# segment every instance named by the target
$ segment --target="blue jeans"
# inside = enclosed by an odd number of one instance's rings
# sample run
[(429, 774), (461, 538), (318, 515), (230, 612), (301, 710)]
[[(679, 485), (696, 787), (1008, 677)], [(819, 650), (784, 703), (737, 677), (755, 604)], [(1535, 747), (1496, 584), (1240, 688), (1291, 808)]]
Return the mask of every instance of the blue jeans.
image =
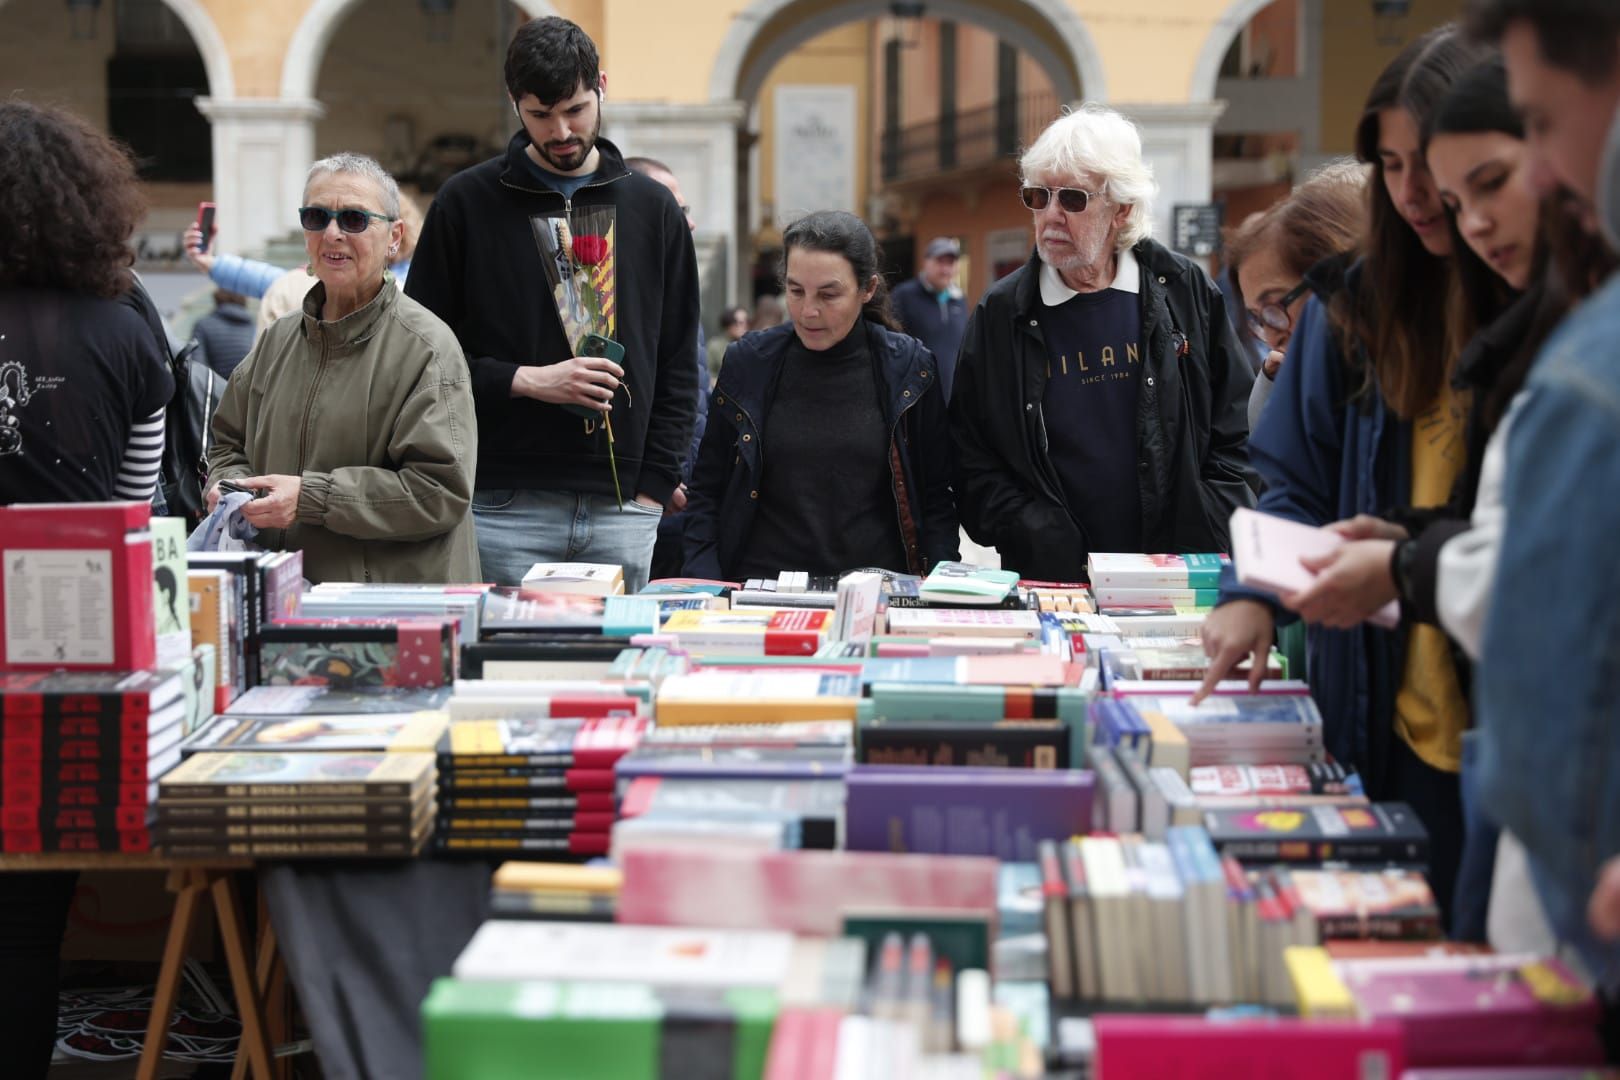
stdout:
[(1477, 730), (1463, 735), (1460, 786), (1463, 813), (1464, 837), (1453, 901), (1451, 936), (1458, 941), (1481, 942), (1486, 940), (1487, 918), (1500, 828), (1486, 813), (1478, 790), (1479, 768), (1477, 757), (1479, 744)]
[(611, 496), (521, 489), (477, 489), (472, 502), (483, 580), (501, 585), (518, 585), (531, 567), (538, 562), (585, 562), (622, 565), (627, 595), (645, 587), (662, 510), (628, 499), (621, 510)]

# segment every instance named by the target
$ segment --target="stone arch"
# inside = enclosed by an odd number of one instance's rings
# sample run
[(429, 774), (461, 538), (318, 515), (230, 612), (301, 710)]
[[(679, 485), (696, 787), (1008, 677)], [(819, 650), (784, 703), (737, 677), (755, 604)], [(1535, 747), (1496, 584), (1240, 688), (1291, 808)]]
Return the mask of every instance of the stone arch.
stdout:
[[(162, 0), (186, 28), (204, 64), (209, 84), (209, 95), (218, 98), (234, 97), (234, 76), (229, 51), (211, 15), (200, 0)], [(0, 0), (0, 8), (5, 5), (6, 0)]]
[(1254, 16), (1270, 4), (1274, 0), (1229, 0), (1223, 13), (1215, 20), (1201, 48), (1194, 67), (1188, 91), (1188, 101), (1196, 103), (1206, 103), (1214, 100), (1222, 62), (1233, 41)]
[[(292, 101), (306, 101), (314, 98), (322, 61), (332, 37), (348, 13), (360, 0), (314, 0), (298, 24), (288, 45), (283, 65), (280, 98)], [(532, 18), (557, 15), (556, 9), (546, 0), (512, 0), (516, 5)], [(194, 4), (198, 0), (184, 0)]]
[[(712, 103), (753, 100), (775, 63), (818, 34), (841, 24), (890, 14), (890, 6), (882, 0), (845, 0), (829, 3), (800, 0), (755, 0), (733, 20), (718, 52), (708, 91)], [(1009, 0), (1009, 6), (1019, 10), (1041, 26), (1039, 31), (1015, 19), (1000, 18), (973, 0), (930, 0), (926, 11), (930, 17), (962, 21), (985, 27), (1029, 54), (1047, 71), (1061, 100), (1077, 101), (1083, 92), (1088, 101), (1107, 100), (1106, 78), (1100, 51), (1080, 16), (1063, 0)]]

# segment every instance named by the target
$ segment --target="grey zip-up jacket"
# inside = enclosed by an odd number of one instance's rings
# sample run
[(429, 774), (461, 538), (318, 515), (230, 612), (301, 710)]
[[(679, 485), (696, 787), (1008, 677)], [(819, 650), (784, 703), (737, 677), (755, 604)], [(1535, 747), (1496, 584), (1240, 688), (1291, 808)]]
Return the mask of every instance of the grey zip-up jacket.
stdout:
[(311, 288), (301, 313), (274, 322), (233, 374), (213, 420), (208, 487), (223, 479), (269, 474), (299, 475), (302, 482), (295, 523), (287, 529), (262, 531), (258, 542), (272, 549), (302, 549), (305, 576), (312, 581), (467, 583), (481, 578), (474, 529), (469, 509), (476, 463), (477, 435), (466, 363), (456, 338), (441, 320), (399, 291), (387, 274), (378, 297), (355, 313), (331, 323), (319, 320), (325, 286)]

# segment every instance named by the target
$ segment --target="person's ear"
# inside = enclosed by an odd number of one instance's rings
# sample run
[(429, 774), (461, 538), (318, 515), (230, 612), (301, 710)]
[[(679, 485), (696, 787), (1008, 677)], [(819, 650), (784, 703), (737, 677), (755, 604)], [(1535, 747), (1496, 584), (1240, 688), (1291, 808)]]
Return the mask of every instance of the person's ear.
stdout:
[(390, 261), (397, 259), (403, 244), (405, 227), (403, 222), (396, 220), (390, 224), (390, 239), (387, 256)]
[(597, 89), (599, 96), (599, 102), (605, 99), (608, 81), (606, 72), (599, 72), (599, 80)]
[(861, 303), (864, 304), (872, 300), (877, 290), (880, 280), (878, 275), (874, 274), (869, 280), (868, 284), (861, 297)]

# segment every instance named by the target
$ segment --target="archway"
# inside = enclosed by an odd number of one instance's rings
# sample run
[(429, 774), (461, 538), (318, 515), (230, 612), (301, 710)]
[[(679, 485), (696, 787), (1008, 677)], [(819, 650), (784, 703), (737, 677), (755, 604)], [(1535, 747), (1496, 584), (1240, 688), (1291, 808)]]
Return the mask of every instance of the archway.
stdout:
[[(816, 0), (756, 0), (735, 17), (719, 51), (710, 81), (710, 99), (717, 103), (752, 100), (772, 67), (791, 51), (826, 30), (844, 23), (890, 15), (892, 6), (882, 0), (846, 0), (826, 5)], [(1067, 100), (1078, 100), (1082, 92), (1092, 101), (1108, 99), (1102, 58), (1082, 19), (1062, 0), (1002, 0), (998, 3), (973, 3), (968, 0), (932, 0), (926, 10), (930, 16), (981, 25), (1038, 59)]]
[[(302, 101), (314, 98), (320, 70), (333, 36), (350, 12), (361, 0), (314, 0), (306, 11), (289, 42), (283, 65), (280, 96), (285, 100)], [(547, 0), (512, 0), (528, 17), (535, 18), (558, 14)]]
[[(990, 265), (1004, 263), (1006, 249), (1020, 244), (1000, 214), (979, 212), (980, 196), (987, 185), (996, 189), (983, 204), (1016, 210), (1010, 157), (1065, 104), (1107, 98), (1106, 77), (1098, 48), (1081, 18), (1065, 0), (930, 0), (926, 7), (876, 0), (755, 0), (731, 22), (711, 69), (709, 91), (712, 107), (736, 107), (739, 129), (731, 173), (736, 183), (716, 191), (734, 211), (726, 255), (733, 272), (729, 299), (752, 300), (752, 292), (767, 288), (770, 239), (789, 212), (809, 205), (780, 191), (784, 175), (802, 189), (807, 178), (784, 167), (791, 153), (778, 148), (780, 132), (796, 129), (777, 114), (777, 95), (788, 91), (814, 127), (815, 99), (823, 96), (835, 116), (857, 116), (845, 145), (856, 145), (854, 197), (826, 198), (810, 200), (854, 210), (871, 221), (890, 252), (890, 269), (903, 275), (913, 263), (913, 229), (937, 229), (947, 219), (967, 247), (963, 284), (982, 288)], [(780, 86), (783, 62), (857, 24), (877, 25), (882, 20), (916, 26), (960, 28), (962, 41), (989, 41), (992, 55), (982, 108), (944, 88), (951, 80), (942, 78), (938, 120), (896, 107), (893, 68), (914, 63), (874, 39), (870, 91), (858, 104), (841, 100), (830, 84), (839, 81), (812, 70), (795, 80), (803, 86)], [(1038, 105), (1019, 96), (1029, 84), (1012, 89), (1001, 77), (1021, 67), (1040, 88)], [(969, 205), (928, 208), (947, 194)], [(798, 159), (820, 166), (828, 159), (810, 150)], [(761, 176), (769, 178), (770, 198), (761, 194)], [(940, 40), (937, 32), (928, 41), (932, 50)], [(884, 98), (874, 106), (880, 82)], [(935, 52), (923, 64), (939, 63)]]

